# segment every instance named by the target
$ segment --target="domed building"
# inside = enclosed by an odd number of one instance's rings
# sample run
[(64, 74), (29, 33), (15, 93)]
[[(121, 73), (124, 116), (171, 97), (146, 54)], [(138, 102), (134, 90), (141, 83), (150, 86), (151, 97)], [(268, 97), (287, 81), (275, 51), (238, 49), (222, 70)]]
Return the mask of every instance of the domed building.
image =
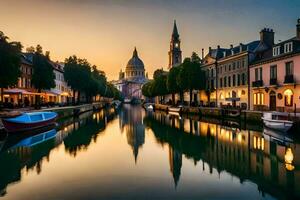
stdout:
[(128, 62), (125, 68), (125, 73), (121, 70), (119, 74), (119, 79), (118, 81), (114, 81), (112, 82), (119, 90), (123, 94), (124, 98), (128, 100), (137, 99), (142, 99), (143, 97), (141, 90), (143, 84), (145, 84), (148, 80), (147, 74), (145, 73), (145, 69), (143, 61), (139, 58), (138, 53), (136, 48), (135, 48), (132, 56)]

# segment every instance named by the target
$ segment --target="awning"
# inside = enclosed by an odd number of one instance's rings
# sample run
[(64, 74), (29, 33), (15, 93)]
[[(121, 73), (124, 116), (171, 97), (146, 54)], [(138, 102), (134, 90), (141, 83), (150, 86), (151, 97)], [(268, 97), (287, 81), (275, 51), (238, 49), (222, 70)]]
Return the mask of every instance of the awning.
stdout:
[(11, 88), (13, 89), (8, 89), (4, 90), (4, 94), (15, 94), (30, 95), (38, 95), (42, 93), (35, 93), (27, 91), (23, 89), (15, 88)]

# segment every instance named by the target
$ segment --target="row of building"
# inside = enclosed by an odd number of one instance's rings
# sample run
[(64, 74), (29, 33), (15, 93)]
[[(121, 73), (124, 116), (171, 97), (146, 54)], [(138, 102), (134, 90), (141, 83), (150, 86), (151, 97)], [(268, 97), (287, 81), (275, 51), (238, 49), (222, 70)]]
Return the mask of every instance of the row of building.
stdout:
[(4, 89), (3, 102), (12, 106), (31, 106), (35, 104), (35, 96), (40, 95), (43, 103), (62, 104), (69, 102), (71, 102), (72, 94), (71, 88), (69, 87), (64, 79), (64, 63), (50, 61), (51, 66), (52, 65), (55, 76), (55, 88), (48, 90), (43, 90), (40, 94), (34, 87), (32, 83), (32, 76), (34, 72), (33, 67), (33, 53), (22, 53), (21, 57), (21, 61), (20, 68), (21, 74), (15, 87), (11, 87), (7, 89)]
[[(291, 112), (292, 111), (300, 111), (300, 19), (298, 19), (296, 27), (296, 33), (295, 37), (276, 43), (275, 42), (275, 32), (271, 29), (265, 28), (260, 31), (258, 40), (246, 43), (241, 43), (236, 46), (230, 45), (230, 48), (223, 48), (219, 46), (214, 49), (210, 47), (206, 56), (202, 48), (202, 69), (206, 72), (207, 87), (205, 91), (194, 91), (194, 97), (200, 105), (217, 107), (226, 106), (240, 107), (244, 109), (259, 110), (274, 110)], [(176, 66), (182, 62), (182, 52), (180, 48), (180, 40), (176, 24), (175, 22), (171, 39), (169, 55), (169, 69)], [(185, 97), (185, 101), (188, 101), (188, 93)]]

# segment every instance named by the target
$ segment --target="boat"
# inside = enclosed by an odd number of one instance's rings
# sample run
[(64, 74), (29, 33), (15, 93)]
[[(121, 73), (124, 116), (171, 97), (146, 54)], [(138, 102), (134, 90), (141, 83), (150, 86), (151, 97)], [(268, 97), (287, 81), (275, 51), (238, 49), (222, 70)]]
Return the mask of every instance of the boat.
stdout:
[(3, 125), (7, 132), (18, 132), (32, 130), (45, 127), (55, 123), (55, 121), (57, 117), (57, 113), (53, 112), (31, 112), (27, 113), (24, 113), (18, 116), (10, 118), (3, 118), (2, 121)]
[(146, 103), (145, 102), (144, 107), (147, 111), (153, 111), (154, 109), (154, 103)]
[(290, 130), (293, 125), (293, 121), (289, 120), (289, 115), (288, 113), (278, 112), (264, 112), (263, 115), (262, 119), (265, 126), (271, 129), (273, 129), (279, 131), (286, 132)]
[(265, 127), (263, 131), (263, 135), (267, 140), (272, 141), (278, 142), (282, 144), (288, 143), (292, 143), (294, 141), (292, 136), (291, 134), (287, 134), (274, 130), (270, 129), (266, 127)]
[(178, 113), (182, 111), (182, 106), (177, 106), (179, 107), (170, 107), (168, 108), (168, 112), (174, 112)]

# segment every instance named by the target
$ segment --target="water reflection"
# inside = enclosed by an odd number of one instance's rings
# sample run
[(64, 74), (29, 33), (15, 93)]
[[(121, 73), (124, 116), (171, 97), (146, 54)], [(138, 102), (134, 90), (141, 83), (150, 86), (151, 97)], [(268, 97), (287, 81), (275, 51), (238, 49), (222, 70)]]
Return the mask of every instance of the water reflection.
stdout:
[(5, 140), (1, 141), (2, 147), (0, 155), (0, 186), (1, 196), (5, 196), (7, 186), (12, 183), (19, 182), (24, 174), (23, 171), (29, 172), (30, 171), (34, 171), (38, 174), (42, 173), (43, 164), (49, 162), (50, 162), (50, 153), (64, 143), (65, 151), (75, 157), (79, 151), (86, 150), (92, 141), (96, 143), (98, 132), (104, 129), (109, 120), (114, 119), (115, 113), (113, 109), (109, 109), (107, 110), (103, 110), (97, 113), (87, 112), (74, 119), (73, 118), (65, 119), (59, 122), (60, 126), (54, 129), (52, 126), (38, 132), (31, 132), (20, 135), (10, 135)]
[(174, 180), (175, 186), (179, 182), (182, 164), (182, 155), (193, 160), (196, 166), (200, 160), (208, 165), (211, 174), (215, 173), (219, 174), (224, 171), (228, 172), (234, 176), (239, 178), (241, 184), (248, 179), (257, 184), (259, 193), (268, 193), (278, 198), (283, 198), (294, 199), (300, 197), (300, 191), (299, 187), (300, 181), (300, 148), (299, 144), (290, 139), (288, 140), (281, 140), (280, 135), (276, 138), (276, 132), (271, 135), (269, 130), (264, 134), (261, 132), (249, 130), (241, 130), (237, 128), (230, 128), (219, 124), (215, 124), (180, 117), (159, 112), (148, 113), (144, 119), (145, 125), (151, 128), (157, 139), (158, 143), (169, 145), (169, 155), (170, 167)]
[(120, 113), (119, 122), (122, 135), (125, 132), (127, 139), (128, 144), (131, 146), (133, 152), (135, 163), (137, 162), (139, 150), (143, 145), (145, 142), (145, 128), (143, 124), (143, 121), (144, 113), (140, 106), (133, 106), (126, 104), (123, 107), (122, 111)]

